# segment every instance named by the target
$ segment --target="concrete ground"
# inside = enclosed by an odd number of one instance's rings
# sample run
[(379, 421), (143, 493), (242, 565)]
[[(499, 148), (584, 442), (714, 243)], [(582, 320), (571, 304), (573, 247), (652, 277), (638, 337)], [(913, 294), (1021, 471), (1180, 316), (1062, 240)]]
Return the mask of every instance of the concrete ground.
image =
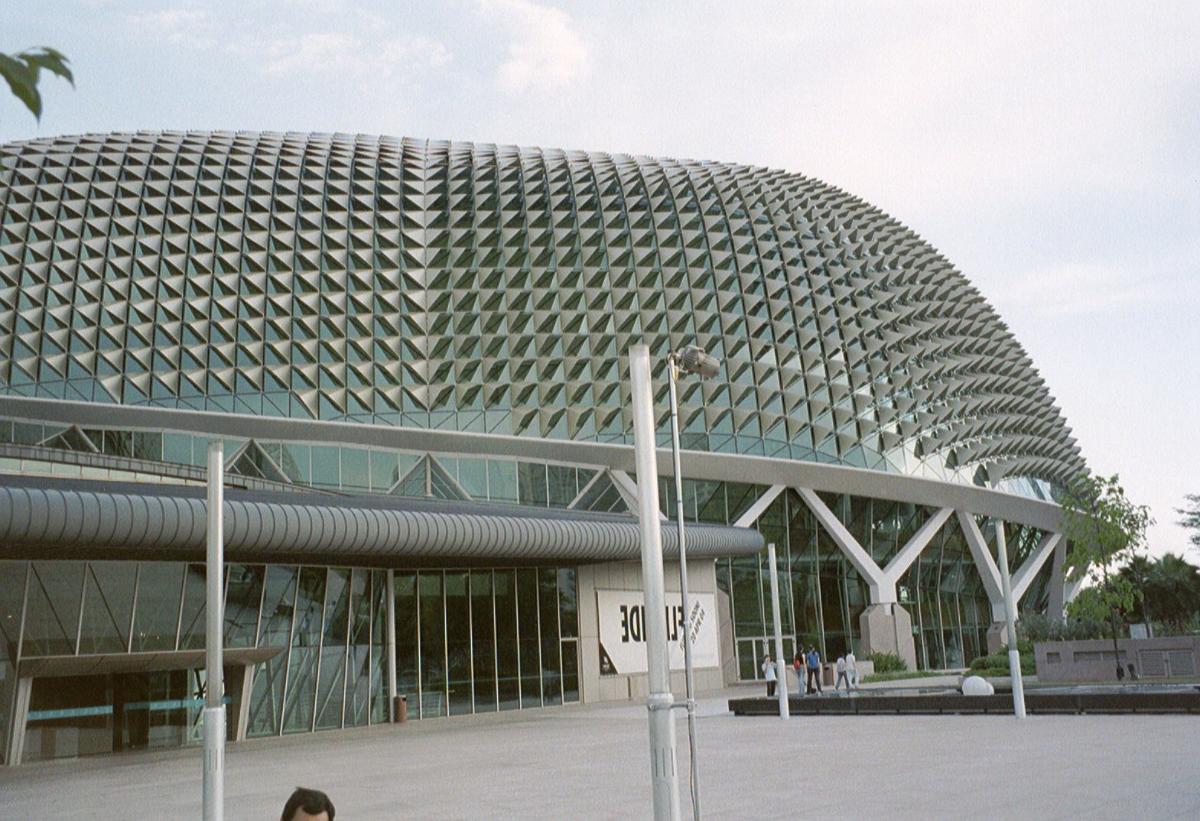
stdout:
[[(733, 718), (725, 709), (725, 698), (757, 693), (760, 688), (740, 687), (702, 701), (699, 728), (702, 807), (707, 818), (934, 818), (1061, 819), (1200, 818), (1200, 716), (1036, 716), (1022, 722), (1000, 716), (809, 717), (783, 722), (775, 718)], [(226, 819), (274, 819), (294, 785), (328, 790), (342, 819), (441, 818), (644, 818), (650, 815), (646, 715), (643, 706), (626, 704), (556, 708), (473, 718), (457, 718), (247, 742), (227, 748)], [(193, 818), (200, 817), (200, 753), (199, 749), (42, 763), (0, 770), (0, 819)], [(688, 818), (686, 721), (678, 720), (683, 815)]]

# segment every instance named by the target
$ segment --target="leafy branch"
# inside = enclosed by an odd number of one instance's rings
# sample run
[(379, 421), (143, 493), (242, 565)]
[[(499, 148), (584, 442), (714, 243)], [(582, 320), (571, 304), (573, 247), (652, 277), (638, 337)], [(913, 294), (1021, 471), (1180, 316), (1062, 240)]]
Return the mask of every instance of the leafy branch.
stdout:
[(74, 78), (69, 66), (69, 59), (60, 52), (50, 47), (31, 48), (13, 55), (0, 53), (0, 74), (7, 83), (11, 91), (39, 121), (43, 110), (42, 100), (38, 87), (40, 72), (44, 70), (67, 81), (74, 87)]

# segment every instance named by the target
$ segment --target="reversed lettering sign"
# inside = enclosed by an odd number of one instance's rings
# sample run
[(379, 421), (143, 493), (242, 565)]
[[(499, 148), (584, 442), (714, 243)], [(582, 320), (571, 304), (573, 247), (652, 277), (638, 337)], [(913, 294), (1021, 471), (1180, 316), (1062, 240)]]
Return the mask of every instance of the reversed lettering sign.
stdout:
[[(603, 676), (647, 672), (646, 637), (646, 614), (641, 591), (597, 590), (596, 595), (598, 607), (600, 671)], [(691, 639), (694, 668), (719, 667), (719, 649), (715, 595), (707, 593), (689, 593)], [(679, 670), (684, 669), (683, 634), (685, 620), (678, 594), (667, 593), (663, 617), (666, 622), (670, 667)]]

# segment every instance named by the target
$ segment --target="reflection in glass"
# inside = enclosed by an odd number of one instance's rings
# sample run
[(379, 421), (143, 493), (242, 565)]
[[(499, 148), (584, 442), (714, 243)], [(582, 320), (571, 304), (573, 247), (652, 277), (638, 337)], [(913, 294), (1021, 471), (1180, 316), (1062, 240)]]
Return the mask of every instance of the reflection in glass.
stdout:
[(31, 562), (22, 652), (24, 656), (70, 655), (75, 653), (84, 573), (84, 562)]
[(474, 707), (476, 712), (488, 712), (497, 710), (494, 627), (492, 591), (492, 573), (488, 570), (476, 570), (471, 572), (469, 581), (470, 585), (474, 684)]
[(446, 716), (445, 624), (444, 620), (443, 577), (440, 571), (418, 573), (420, 632), (421, 697), (421, 717)]
[(350, 570), (342, 568), (329, 568), (327, 574), (323, 637), (320, 653), (315, 724), (317, 729), (340, 727), (342, 718), (349, 618)]
[(562, 700), (561, 666), (558, 625), (559, 600), (557, 586), (558, 572), (553, 568), (538, 568), (538, 586), (542, 688), (544, 704), (549, 705), (560, 704)]
[(228, 568), (228, 579), (225, 594), (224, 621), (224, 643), (227, 648), (253, 647), (255, 641), (263, 589), (264, 566), (260, 565), (231, 564)]
[(325, 594), (325, 568), (303, 567), (301, 571), (296, 605), (284, 706), (284, 733), (303, 732), (312, 730), (316, 681), (317, 655), (321, 632), (321, 623)]
[(81, 622), (80, 654), (118, 653), (127, 651), (133, 607), (136, 566), (133, 562), (91, 562), (85, 575), (84, 610)]
[(179, 619), (184, 566), (177, 563), (145, 562), (139, 564), (133, 648), (136, 652), (159, 650), (174, 650)]
[(445, 579), (446, 644), (448, 667), (449, 710), (451, 715), (470, 713), (472, 709), (472, 693), (471, 628), (470, 605), (467, 593), (467, 571), (446, 571)]
[(284, 650), (268, 660), (257, 665), (254, 678), (247, 732), (250, 737), (279, 734), (283, 692), (296, 591), (297, 569), (289, 566), (270, 565), (267, 569), (261, 621), (258, 639), (258, 647), (280, 647)]
[(343, 726), (359, 726), (367, 724), (372, 681), (371, 658), (371, 604), (370, 591), (371, 571), (356, 567), (352, 572), (350, 607), (350, 616), (345, 707), (343, 715)]
[(418, 603), (415, 573), (396, 572), (394, 576), (395, 598), (397, 693), (408, 697), (409, 716), (415, 718), (421, 717), (419, 701), (419, 670)]
[(205, 564), (187, 564), (184, 582), (184, 594), (180, 630), (179, 649), (203, 649), (205, 645), (206, 578), (207, 572)]
[(537, 569), (523, 568), (516, 571), (517, 581), (519, 653), (521, 690), (521, 708), (540, 707), (542, 703), (540, 650), (538, 638), (538, 604)]
[(516, 618), (517, 603), (516, 599), (515, 570), (494, 570), (493, 581), (495, 593), (495, 621), (497, 652), (497, 674), (499, 694), (500, 710), (514, 709), (520, 707), (520, 693), (518, 653), (518, 634)]

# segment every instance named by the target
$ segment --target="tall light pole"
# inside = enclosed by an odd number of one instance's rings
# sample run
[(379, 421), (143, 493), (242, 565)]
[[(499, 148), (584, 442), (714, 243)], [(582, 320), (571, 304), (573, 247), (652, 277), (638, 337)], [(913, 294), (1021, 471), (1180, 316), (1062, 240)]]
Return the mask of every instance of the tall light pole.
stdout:
[(226, 726), (226, 717), (223, 696), (223, 623), (222, 586), (224, 574), (223, 547), (223, 481), (224, 467), (223, 442), (218, 439), (210, 443), (207, 454), (207, 486), (206, 509), (207, 518), (206, 593), (206, 705), (203, 711), (203, 815), (204, 821), (223, 821), (223, 778)]
[(649, 352), (647, 345), (632, 345), (629, 350), (629, 359), (638, 497), (638, 513), (640, 533), (648, 676), (648, 709), (654, 818), (658, 821), (679, 821), (679, 810), (675, 730), (672, 709), (674, 701), (670, 688), (668, 649), (667, 643), (660, 518), (655, 450), (655, 426)]
[(676, 383), (679, 372), (695, 374), (709, 379), (719, 373), (720, 363), (697, 346), (687, 346), (677, 352), (672, 352), (667, 356), (672, 438), (673, 467), (676, 501), (676, 514), (681, 602), (684, 619), (683, 643), (684, 653), (690, 761), (690, 790), (694, 821), (700, 820), (700, 807), (696, 731), (696, 718), (691, 637), (692, 615), (689, 602), (685, 537), (677, 390)]

